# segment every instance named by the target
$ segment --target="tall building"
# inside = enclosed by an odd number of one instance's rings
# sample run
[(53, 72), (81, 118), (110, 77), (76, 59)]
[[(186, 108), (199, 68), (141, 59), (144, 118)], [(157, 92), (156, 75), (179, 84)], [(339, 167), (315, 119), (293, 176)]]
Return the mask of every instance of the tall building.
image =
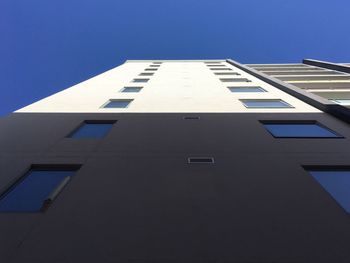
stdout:
[(304, 64), (244, 65), (232, 60), (137, 61), (133, 60), (93, 78), (23, 108), (0, 120), (0, 187), (0, 262), (22, 263), (103, 262), (155, 263), (198, 262), (303, 263), (350, 262), (350, 146), (349, 111), (346, 100), (350, 89), (349, 74), (337, 68), (312, 63), (328, 63), (310, 60)]

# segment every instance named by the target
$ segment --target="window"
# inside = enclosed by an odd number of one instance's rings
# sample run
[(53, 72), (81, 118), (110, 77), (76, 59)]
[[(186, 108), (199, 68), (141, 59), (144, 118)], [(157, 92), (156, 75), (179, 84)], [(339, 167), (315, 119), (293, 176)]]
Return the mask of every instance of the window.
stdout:
[(138, 83), (145, 83), (149, 81), (149, 79), (135, 79), (131, 82)]
[(140, 73), (139, 76), (150, 76), (154, 75), (154, 73)]
[(251, 81), (245, 78), (221, 78), (220, 80), (223, 82), (251, 82)]
[(90, 121), (85, 121), (74, 131), (69, 135), (66, 137), (71, 138), (77, 139), (88, 138), (102, 138), (107, 135), (107, 134), (110, 130), (115, 122), (116, 121), (92, 120)]
[(334, 99), (330, 100), (338, 104), (346, 106), (350, 106), (350, 99)]
[(156, 71), (159, 69), (157, 68), (146, 68), (145, 71)]
[(198, 164), (205, 163), (209, 163), (213, 164), (214, 162), (214, 158), (212, 157), (189, 157), (188, 159), (188, 163), (191, 164), (193, 163)]
[(1, 195), (0, 204), (0, 212), (38, 212), (46, 210), (75, 174), (80, 167), (78, 165), (62, 167), (51, 167), (46, 165), (42, 167), (38, 166), (34, 166), (23, 176), (12, 185)]
[(347, 213), (350, 213), (350, 167), (337, 166), (331, 167), (324, 167), (320, 166), (316, 167), (308, 166), (304, 167), (315, 180), (330, 194)]
[(344, 138), (326, 127), (320, 124), (315, 121), (261, 121), (265, 128), (276, 138)]
[(232, 92), (267, 92), (262, 88), (257, 86), (253, 87), (248, 86), (244, 87), (245, 86), (241, 86), (239, 87), (228, 87), (228, 89)]
[(143, 87), (124, 87), (121, 91), (121, 92), (130, 93), (135, 93), (140, 92)]
[(160, 67), (160, 65), (149, 65), (149, 67)]
[(234, 75), (238, 76), (241, 74), (234, 72), (217, 72), (213, 74), (218, 75)]
[(245, 107), (250, 108), (293, 108), (292, 106), (282, 100), (278, 99), (241, 99), (243, 100), (239, 100), (244, 104)]
[(116, 99), (114, 100), (109, 100), (109, 102), (102, 107), (104, 108), (127, 108), (129, 105), (133, 100), (131, 99)]
[(206, 66), (211, 67), (226, 67), (226, 65), (222, 64), (212, 64), (214, 65), (209, 64)]
[(229, 68), (210, 68), (210, 70), (216, 71), (214, 70), (219, 70), (223, 71), (223, 70), (227, 71), (231, 71), (233, 69)]

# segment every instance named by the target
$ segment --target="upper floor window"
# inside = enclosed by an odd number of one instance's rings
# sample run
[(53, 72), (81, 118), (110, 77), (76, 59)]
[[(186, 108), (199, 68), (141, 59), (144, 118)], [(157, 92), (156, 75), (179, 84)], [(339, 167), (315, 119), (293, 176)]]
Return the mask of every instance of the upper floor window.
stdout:
[(235, 93), (236, 91), (237, 93), (244, 92), (265, 92), (267, 91), (262, 88), (257, 86), (239, 86), (235, 87), (228, 87), (228, 88), (230, 91)]
[(350, 167), (336, 166), (332, 167), (314, 166), (316, 167), (310, 166), (303, 167), (308, 171), (311, 176), (318, 182), (347, 213), (350, 213)]
[(86, 138), (102, 138), (107, 135), (107, 134), (110, 130), (115, 122), (114, 120), (86, 120), (75, 130), (70, 134), (66, 137), (77, 139)]
[(315, 121), (261, 121), (265, 128), (276, 138), (343, 138), (342, 136)]
[(219, 79), (223, 82), (252, 82), (248, 79), (244, 78), (221, 78)]
[(141, 91), (142, 87), (124, 87), (121, 91), (121, 92), (130, 93), (136, 93)]
[(145, 83), (149, 81), (149, 79), (133, 79), (133, 81), (131, 82), (138, 83)]
[(242, 99), (240, 100), (244, 105), (245, 107), (250, 108), (292, 108), (294, 107), (284, 101), (279, 99)]
[(139, 76), (150, 76), (154, 75), (154, 73), (140, 73)]
[(20, 178), (3, 193), (0, 198), (0, 212), (36, 212), (45, 211), (68, 183), (72, 177), (73, 177), (80, 166), (75, 165), (71, 165), (59, 167), (51, 167), (47, 165), (41, 166), (34, 166), (25, 174)]
[(127, 108), (129, 105), (133, 100), (131, 99), (113, 99), (106, 102), (108, 103), (104, 105), (103, 108)]

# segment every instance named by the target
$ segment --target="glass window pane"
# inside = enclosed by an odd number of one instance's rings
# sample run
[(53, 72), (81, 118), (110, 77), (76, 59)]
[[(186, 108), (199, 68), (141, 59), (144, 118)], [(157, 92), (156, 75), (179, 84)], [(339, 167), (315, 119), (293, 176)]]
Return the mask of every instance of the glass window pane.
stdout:
[(333, 138), (340, 137), (339, 135), (327, 128), (319, 125), (315, 123), (289, 123), (291, 124), (285, 123), (267, 123), (262, 125), (275, 137), (286, 137), (284, 138), (293, 137), (300, 137), (321, 138), (325, 138), (329, 137)]
[(113, 123), (86, 123), (85, 121), (85, 123), (78, 128), (78, 129), (68, 136), (70, 138), (101, 138), (105, 136), (113, 126)]
[(291, 108), (292, 106), (281, 100), (252, 100), (249, 99), (245, 100), (241, 100), (246, 107), (249, 108)]
[(308, 171), (336, 201), (350, 214), (350, 171)]
[(143, 83), (148, 82), (149, 79), (135, 79), (131, 82), (139, 83)]
[(231, 92), (266, 92), (263, 88), (259, 87), (228, 87)]
[(111, 100), (103, 107), (106, 108), (124, 108), (128, 107), (128, 106), (132, 100)]
[(126, 87), (122, 89), (122, 92), (128, 92), (132, 93), (139, 92), (141, 91), (142, 87)]
[(50, 194), (65, 178), (70, 177), (74, 175), (75, 171), (67, 171), (45, 170), (46, 171), (38, 170), (30, 170), (21, 181), (10, 188), (5, 194), (0, 201), (0, 212), (38, 212), (42, 209), (44, 202)]

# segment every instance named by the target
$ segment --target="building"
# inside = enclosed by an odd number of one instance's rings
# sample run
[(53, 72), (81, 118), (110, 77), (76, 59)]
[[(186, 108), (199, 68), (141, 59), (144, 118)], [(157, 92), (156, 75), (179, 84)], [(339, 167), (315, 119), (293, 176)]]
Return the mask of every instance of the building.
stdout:
[[(0, 261), (13, 263), (112, 262), (152, 263), (198, 262), (301, 263), (350, 262), (350, 134), (348, 109), (343, 101), (336, 101), (347, 97), (333, 97), (323, 93), (324, 88), (349, 88), (349, 75), (345, 72), (322, 69), (318, 66), (306, 64), (270, 65), (244, 65), (232, 60), (128, 61), (120, 66), (23, 108), (0, 120), (1, 177), (0, 224)], [(337, 80), (324, 86), (322, 75)], [(310, 81), (310, 85), (300, 81)]]

